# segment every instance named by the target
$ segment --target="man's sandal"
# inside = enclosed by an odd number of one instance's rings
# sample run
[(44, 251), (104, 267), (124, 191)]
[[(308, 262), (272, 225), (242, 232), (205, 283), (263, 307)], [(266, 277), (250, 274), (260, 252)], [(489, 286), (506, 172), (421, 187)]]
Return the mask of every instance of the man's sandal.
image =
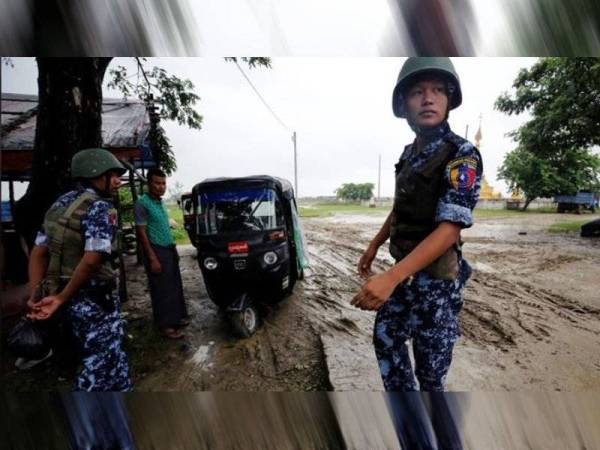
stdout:
[(185, 337), (185, 335), (178, 330), (171, 328), (162, 331), (161, 334), (164, 337), (170, 339), (181, 339)]

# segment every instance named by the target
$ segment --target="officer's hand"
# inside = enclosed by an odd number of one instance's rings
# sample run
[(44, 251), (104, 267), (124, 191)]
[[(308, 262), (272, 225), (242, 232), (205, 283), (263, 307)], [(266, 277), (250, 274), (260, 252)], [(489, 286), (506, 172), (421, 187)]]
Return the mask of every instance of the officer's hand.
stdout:
[(364, 284), (358, 294), (352, 299), (351, 304), (363, 310), (378, 310), (391, 295), (398, 283), (389, 272), (385, 272), (385, 273), (372, 277)]
[(155, 259), (151, 261), (150, 265), (150, 269), (151, 273), (155, 274), (159, 274), (162, 272), (162, 268), (159, 260), (157, 259)]
[(367, 249), (363, 254), (360, 259), (358, 265), (358, 271), (359, 275), (366, 278), (372, 274), (371, 265), (377, 253), (377, 249), (370, 245)]
[(38, 302), (36, 301), (35, 296), (32, 295), (28, 300), (27, 303), (27, 307), (31, 310), (33, 309)]
[(57, 296), (48, 296), (33, 305), (31, 312), (26, 316), (33, 320), (45, 320), (51, 317), (58, 309), (64, 302), (64, 301)]

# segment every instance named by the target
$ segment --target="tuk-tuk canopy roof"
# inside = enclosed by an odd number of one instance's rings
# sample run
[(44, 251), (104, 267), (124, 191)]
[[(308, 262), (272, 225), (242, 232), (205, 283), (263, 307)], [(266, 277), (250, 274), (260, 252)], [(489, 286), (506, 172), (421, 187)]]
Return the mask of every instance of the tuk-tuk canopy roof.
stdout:
[(293, 185), (287, 180), (282, 178), (265, 175), (252, 175), (254, 176), (240, 177), (223, 177), (206, 179), (194, 186), (193, 191), (194, 193), (201, 189), (205, 189), (226, 188), (224, 189), (235, 188), (245, 186), (255, 186), (257, 185), (273, 187), (281, 191), (285, 198), (290, 199), (294, 197)]

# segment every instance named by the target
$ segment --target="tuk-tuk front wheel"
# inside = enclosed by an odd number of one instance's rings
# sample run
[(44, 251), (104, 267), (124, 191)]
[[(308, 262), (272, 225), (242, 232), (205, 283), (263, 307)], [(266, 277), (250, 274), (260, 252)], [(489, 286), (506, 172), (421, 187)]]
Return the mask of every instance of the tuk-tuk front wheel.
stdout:
[(236, 334), (241, 337), (246, 338), (254, 334), (258, 328), (259, 318), (257, 310), (252, 306), (247, 306), (241, 311), (230, 314), (230, 320)]

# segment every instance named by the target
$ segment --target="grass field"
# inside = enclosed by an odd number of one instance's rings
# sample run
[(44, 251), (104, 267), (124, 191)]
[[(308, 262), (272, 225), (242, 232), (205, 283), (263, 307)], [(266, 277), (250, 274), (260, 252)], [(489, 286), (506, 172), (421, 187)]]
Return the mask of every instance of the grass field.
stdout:
[(169, 217), (177, 222), (177, 227), (174, 229), (172, 229), (172, 233), (175, 239), (177, 245), (191, 244), (187, 233), (183, 225), (183, 213), (180, 207), (176, 203), (171, 205), (167, 205), (167, 209)]
[[(357, 204), (345, 204), (323, 203), (308, 205), (300, 205), (300, 216), (304, 218), (321, 217), (327, 217), (336, 214), (354, 214), (387, 215), (391, 209), (391, 205), (375, 208), (371, 208)], [(555, 213), (555, 208), (544, 208), (542, 209), (534, 209), (525, 211), (498, 209), (475, 209), (474, 213), (475, 217), (505, 217), (516, 216), (524, 214), (541, 213)]]
[(590, 221), (590, 219), (586, 219), (584, 220), (580, 220), (568, 222), (564, 222), (552, 224), (549, 228), (548, 231), (552, 233), (579, 233), (582, 225)]
[(300, 217), (325, 217), (337, 214), (367, 214), (378, 215), (376, 214), (384, 215), (389, 213), (389, 207), (369, 208), (368, 206), (364, 206), (357, 204), (343, 204), (321, 203), (323, 204), (301, 205), (299, 208)]
[[(375, 208), (371, 208), (357, 204), (346, 204), (319, 203), (310, 205), (301, 205), (299, 209), (301, 218), (328, 217), (337, 214), (351, 214), (380, 215), (383, 217), (389, 213), (391, 206), (386, 206)], [(546, 213), (555, 213), (555, 208), (544, 208), (524, 211), (499, 209), (475, 209), (474, 214), (475, 218), (498, 217), (506, 217), (517, 216), (525, 214)], [(167, 205), (169, 217), (175, 220), (178, 225), (172, 232), (177, 244), (182, 245), (190, 243), (188, 235), (183, 226), (183, 215), (181, 209), (177, 204)], [(581, 225), (590, 219), (577, 221), (552, 224), (548, 231), (555, 233), (568, 232), (578, 232)]]

